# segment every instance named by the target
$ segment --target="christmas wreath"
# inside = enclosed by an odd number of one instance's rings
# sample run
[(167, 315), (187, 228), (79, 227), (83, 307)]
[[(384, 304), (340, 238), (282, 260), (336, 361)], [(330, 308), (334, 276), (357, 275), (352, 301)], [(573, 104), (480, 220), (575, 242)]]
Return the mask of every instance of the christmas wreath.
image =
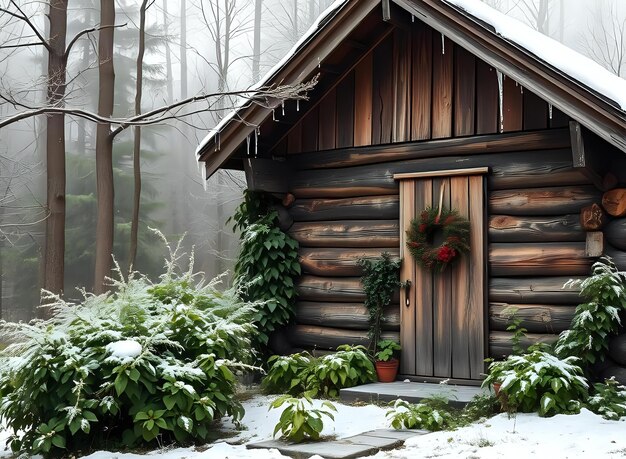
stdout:
[[(468, 220), (460, 216), (457, 211), (429, 207), (422, 211), (419, 216), (411, 220), (407, 235), (407, 246), (417, 264), (430, 271), (441, 272), (449, 265), (454, 263), (462, 254), (469, 252), (469, 233), (470, 225)], [(435, 235), (441, 231), (444, 241), (438, 246), (432, 246)]]

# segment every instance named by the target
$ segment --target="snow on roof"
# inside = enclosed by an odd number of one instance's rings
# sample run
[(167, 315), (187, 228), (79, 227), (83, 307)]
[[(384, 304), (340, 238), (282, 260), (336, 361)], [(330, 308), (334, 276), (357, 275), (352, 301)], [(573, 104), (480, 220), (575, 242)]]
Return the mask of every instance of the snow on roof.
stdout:
[[(330, 15), (336, 13), (343, 6), (347, 4), (348, 0), (335, 0), (327, 9), (322, 12), (318, 18), (307, 31), (295, 44), (285, 56), (271, 68), (271, 70), (254, 85), (249, 90), (254, 90), (262, 88), (276, 73), (286, 65), (289, 60), (295, 56), (302, 46), (310, 40), (327, 21)], [(209, 132), (196, 148), (196, 158), (200, 153), (215, 136), (229, 123), (236, 117), (240, 109), (244, 108), (248, 104), (248, 100), (244, 100), (227, 115), (213, 128)]]
[(597, 63), (555, 40), (533, 29), (527, 25), (500, 12), (477, 0), (444, 0), (444, 1), (461, 9), (470, 15), (492, 26), (498, 35), (520, 46), (567, 75), (616, 103), (622, 111), (626, 111), (626, 81), (606, 69)]

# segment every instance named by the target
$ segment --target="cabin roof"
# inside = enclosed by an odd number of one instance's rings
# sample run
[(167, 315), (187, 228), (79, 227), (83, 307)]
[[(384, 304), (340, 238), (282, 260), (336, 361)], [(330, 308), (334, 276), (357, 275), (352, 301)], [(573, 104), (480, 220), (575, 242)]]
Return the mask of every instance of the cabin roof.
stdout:
[[(476, 0), (392, 0), (402, 8), (533, 92), (613, 145), (626, 152), (626, 80), (619, 78), (593, 61), (550, 38)], [(391, 13), (389, 0), (336, 0), (320, 17), (290, 51), (253, 89), (275, 84), (295, 84), (305, 81), (315, 74), (319, 65), (358, 25), (371, 11), (382, 3), (383, 15)], [(246, 103), (235, 109), (210, 131), (196, 149), (197, 160), (206, 162), (206, 171), (209, 176), (223, 165), (236, 150), (272, 112), (272, 108)]]

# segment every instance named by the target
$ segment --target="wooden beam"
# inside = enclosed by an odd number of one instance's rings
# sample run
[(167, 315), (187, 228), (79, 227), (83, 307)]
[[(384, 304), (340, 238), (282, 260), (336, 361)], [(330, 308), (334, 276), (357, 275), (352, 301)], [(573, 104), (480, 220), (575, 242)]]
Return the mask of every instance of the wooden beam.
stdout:
[(573, 160), (573, 166), (580, 169), (583, 174), (599, 189), (605, 191), (603, 188), (604, 184), (603, 179), (593, 168), (591, 160), (588, 156), (599, 153), (597, 152), (592, 152), (589, 143), (585, 138), (583, 134), (583, 129), (579, 122), (574, 121), (570, 121), (569, 126), (571, 139)]
[(444, 177), (460, 176), (477, 175), (481, 175), (489, 173), (489, 167), (478, 167), (480, 168), (475, 168), (452, 170), (446, 170), (422, 172), (411, 173), (395, 174), (393, 175), (394, 180), (416, 179), (421, 178)]
[(585, 233), (582, 229), (580, 224), (578, 215), (574, 214), (554, 216), (531, 216), (491, 215), (489, 219), (489, 242), (552, 242), (585, 241)]
[[(294, 156), (289, 159), (297, 170), (310, 169), (321, 169), (372, 164), (393, 161), (401, 161), (422, 158), (493, 153), (513, 152), (570, 148), (570, 138), (568, 129), (555, 129), (529, 132), (488, 135), (449, 139), (431, 140), (393, 145), (376, 146), (356, 148), (364, 143), (355, 142), (355, 147), (351, 148), (344, 148), (326, 152), (303, 153)], [(356, 107), (355, 116), (358, 121), (360, 105), (359, 98), (361, 94), (357, 91)], [(355, 128), (359, 129), (364, 123), (356, 122)], [(355, 136), (359, 134), (355, 129)]]
[(538, 275), (551, 276), (584, 275), (589, 273), (593, 261), (586, 253), (584, 242), (565, 242), (561, 243), (494, 243), (489, 245), (489, 264), (491, 274), (501, 276), (525, 276)]
[(247, 185), (249, 190), (260, 191), (271, 193), (286, 193), (288, 190), (288, 184), (287, 179), (290, 173), (289, 166), (286, 162), (260, 158), (248, 158), (244, 160), (244, 167)]

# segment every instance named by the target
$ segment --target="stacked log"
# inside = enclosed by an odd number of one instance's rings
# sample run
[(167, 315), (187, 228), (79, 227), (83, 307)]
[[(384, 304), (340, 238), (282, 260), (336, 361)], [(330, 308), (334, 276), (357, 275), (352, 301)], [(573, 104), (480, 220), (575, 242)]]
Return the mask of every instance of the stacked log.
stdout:
[[(392, 174), (458, 168), (489, 167), (488, 185), (489, 315), (489, 355), (496, 358), (511, 352), (513, 333), (505, 330), (512, 322), (510, 311), (515, 310), (521, 326), (529, 331), (524, 345), (533, 342), (552, 342), (570, 323), (575, 307), (581, 300), (576, 289), (564, 289), (563, 285), (570, 279), (587, 277), (594, 259), (585, 252), (586, 233), (580, 222), (581, 209), (602, 202), (602, 195), (579, 170), (572, 167), (571, 149), (565, 148), (528, 152), (480, 153), (473, 151), (466, 156), (444, 154), (438, 157), (419, 151), (390, 145), (388, 161), (383, 147), (373, 147), (371, 156), (364, 148), (348, 152), (340, 150), (291, 156), (294, 174), (291, 178), (290, 191), (296, 199), (288, 210), (294, 221), (289, 233), (300, 243), (300, 258), (303, 274), (298, 284), (299, 295), (295, 326), (290, 329), (289, 337), (293, 345), (300, 348), (328, 349), (338, 343), (366, 343), (367, 324), (363, 290), (359, 278), (361, 271), (356, 262), (359, 257), (378, 257), (383, 250), (398, 256), (400, 230), (398, 185)], [(626, 264), (625, 218), (606, 224), (607, 252), (614, 251), (619, 264)], [(391, 319), (386, 326), (386, 333), (398, 333), (399, 306), (396, 298), (388, 312)]]

